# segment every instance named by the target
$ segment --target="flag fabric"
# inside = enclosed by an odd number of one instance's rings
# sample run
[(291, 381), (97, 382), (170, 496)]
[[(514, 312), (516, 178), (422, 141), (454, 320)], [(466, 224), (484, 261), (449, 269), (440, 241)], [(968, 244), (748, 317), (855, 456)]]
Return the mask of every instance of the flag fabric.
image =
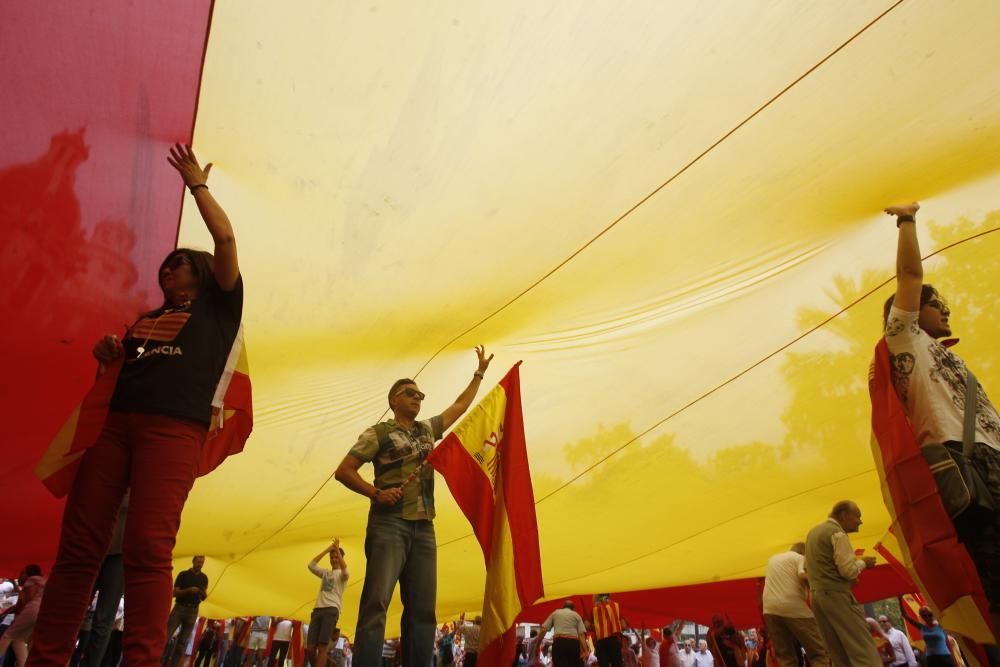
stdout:
[(250, 616), (234, 618), (234, 629), (233, 644), (245, 650), (248, 648), (249, 641), (254, 617)]
[[(196, 626), (195, 635), (192, 644), (192, 662), (195, 660), (198, 653), (199, 644), (203, 633), (206, 627), (207, 619), (204, 617), (198, 617), (198, 621)], [(186, 647), (179, 648), (182, 652), (186, 650)]]
[(304, 647), (302, 627), (302, 621), (293, 621), (290, 645), (290, 654), (294, 667), (302, 667), (304, 660)]
[(515, 623), (518, 613), (543, 596), (543, 589), (537, 527), (533, 494), (527, 456), (521, 407), (518, 362), (428, 457), (428, 461), (444, 478), (457, 503), (471, 524), (483, 551), (487, 570), (478, 664), (484, 667), (508, 667), (513, 662), (516, 644)]
[(919, 628), (911, 622), (911, 619), (915, 619), (919, 618), (919, 609), (927, 603), (919, 593), (899, 596), (898, 601), (900, 608), (903, 613), (904, 627), (903, 629), (912, 645), (918, 647), (921, 651), (925, 651), (925, 643)]
[(273, 617), (269, 624), (265, 649), (264, 650), (264, 654), (269, 657), (276, 632), (278, 623)]
[[(69, 493), (84, 452), (95, 444), (103, 428), (123, 362), (120, 358), (108, 365), (79, 405), (66, 421), (49, 446), (36, 467), (35, 474), (56, 497), (63, 497)], [(244, 342), (244, 330), (241, 323), (233, 343), (213, 398), (211, 422), (200, 455), (198, 477), (213, 471), (226, 457), (242, 451), (253, 427), (252, 394), (246, 348)]]
[(952, 522), (945, 509), (930, 471), (893, 385), (888, 348), (884, 337), (876, 347), (874, 360), (869, 375), (869, 386), (872, 409), (872, 450), (885, 504), (891, 519), (890, 534), (877, 548), (889, 561), (903, 567), (944, 628), (981, 643), (993, 643), (993, 636), (989, 621), (988, 605), (974, 565), (966, 550), (958, 541)]

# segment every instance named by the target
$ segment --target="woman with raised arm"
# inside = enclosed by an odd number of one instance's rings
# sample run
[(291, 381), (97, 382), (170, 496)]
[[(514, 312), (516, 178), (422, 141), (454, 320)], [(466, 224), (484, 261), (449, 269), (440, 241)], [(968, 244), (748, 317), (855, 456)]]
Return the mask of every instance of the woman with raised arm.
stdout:
[(199, 458), (212, 416), (212, 401), (239, 329), (243, 304), (243, 291), (233, 230), (228, 217), (206, 186), (211, 163), (202, 168), (190, 147), (177, 144), (170, 151), (168, 162), (177, 170), (192, 195), (214, 242), (214, 253), (180, 248), (169, 253), (157, 270), (163, 305), (141, 316), (126, 332), (122, 340), (107, 334), (92, 348), (100, 370), (114, 380), (108, 413), (99, 436), (83, 454), (65, 505), (59, 548), (40, 611), (28, 664), (61, 667), (68, 662), (99, 566), (109, 545), (118, 507), (126, 490), (130, 489), (130, 506), (123, 541), (126, 611), (123, 641), (124, 663), (131, 667), (159, 665), (164, 645), (172, 588), (172, 553), (184, 503), (199, 471)]

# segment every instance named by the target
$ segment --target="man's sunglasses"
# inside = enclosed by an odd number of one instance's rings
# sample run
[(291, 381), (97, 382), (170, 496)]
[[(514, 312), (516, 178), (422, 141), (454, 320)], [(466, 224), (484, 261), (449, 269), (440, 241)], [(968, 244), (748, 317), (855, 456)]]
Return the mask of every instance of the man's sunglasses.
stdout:
[(422, 392), (418, 390), (411, 388), (407, 387), (400, 390), (393, 396), (397, 396), (402, 393), (411, 398), (416, 398), (421, 401), (425, 399), (426, 395)]

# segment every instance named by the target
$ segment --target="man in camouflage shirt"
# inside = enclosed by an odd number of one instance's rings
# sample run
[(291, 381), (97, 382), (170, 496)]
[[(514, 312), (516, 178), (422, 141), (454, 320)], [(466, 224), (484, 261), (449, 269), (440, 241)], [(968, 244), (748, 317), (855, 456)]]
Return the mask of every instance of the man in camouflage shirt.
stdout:
[[(366, 429), (338, 467), (335, 478), (353, 491), (371, 499), (365, 546), (367, 566), (357, 622), (353, 665), (357, 667), (380, 667), (385, 632), (386, 612), (397, 582), (403, 607), (400, 648), (408, 665), (430, 665), (434, 654), (436, 590), (436, 540), (433, 527), (434, 509), (434, 470), (423, 464), (434, 445), (471, 405), (491, 360), (482, 346), (477, 346), (478, 367), (469, 384), (453, 404), (440, 414), (425, 421), (416, 420), (425, 396), (411, 378), (395, 381), (387, 396), (394, 417)], [(375, 475), (373, 484), (364, 480), (357, 471), (367, 462), (373, 463)]]

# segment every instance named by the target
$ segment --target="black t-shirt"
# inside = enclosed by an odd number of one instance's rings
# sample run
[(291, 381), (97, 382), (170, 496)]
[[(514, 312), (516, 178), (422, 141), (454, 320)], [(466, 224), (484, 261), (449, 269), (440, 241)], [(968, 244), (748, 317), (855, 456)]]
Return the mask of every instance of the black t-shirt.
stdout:
[(232, 291), (225, 292), (217, 288), (209, 289), (186, 307), (159, 309), (142, 318), (129, 330), (124, 341), (125, 359), (111, 402), (111, 410), (150, 413), (197, 421), (207, 426), (211, 419), (211, 402), (239, 327), (243, 302), (243, 283), (241, 275)]
[[(202, 572), (195, 572), (192, 568), (179, 573), (175, 580), (174, 585), (175, 588), (186, 588), (196, 586), (206, 591), (208, 587), (208, 577)], [(201, 594), (188, 594), (176, 596), (177, 603), (186, 605), (197, 606), (201, 601)]]

